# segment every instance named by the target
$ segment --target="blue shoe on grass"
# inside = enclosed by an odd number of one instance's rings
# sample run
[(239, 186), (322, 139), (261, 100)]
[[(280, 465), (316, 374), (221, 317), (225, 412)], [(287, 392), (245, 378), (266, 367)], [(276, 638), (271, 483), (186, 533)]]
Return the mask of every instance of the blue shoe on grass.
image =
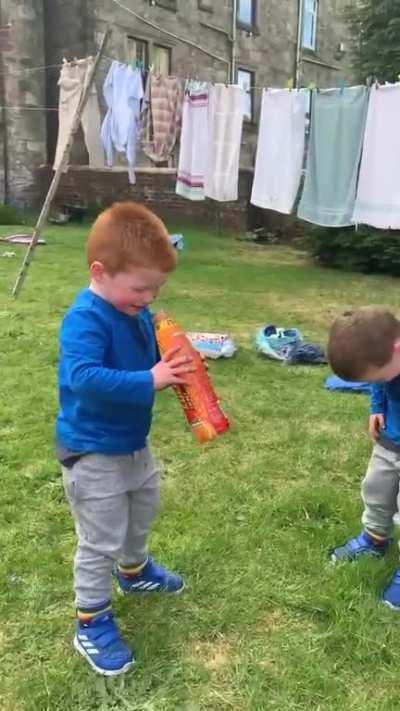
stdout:
[(390, 583), (385, 589), (381, 600), (386, 606), (395, 611), (400, 612), (400, 568), (394, 574)]
[(393, 539), (386, 539), (381, 543), (377, 544), (371, 536), (364, 530), (358, 537), (351, 539), (344, 544), (335, 548), (330, 551), (330, 558), (335, 563), (345, 561), (355, 561), (360, 557), (365, 555), (379, 558), (385, 555), (389, 547), (393, 541)]
[(135, 664), (132, 652), (126, 645), (122, 639), (112, 612), (109, 611), (96, 617), (88, 623), (77, 622), (76, 633), (74, 640), (74, 647), (88, 662), (94, 671), (105, 676), (115, 676), (126, 672)]
[(149, 557), (140, 572), (135, 575), (124, 575), (116, 565), (114, 569), (114, 576), (117, 582), (120, 592), (124, 594), (131, 594), (135, 593), (140, 594), (152, 592), (163, 592), (177, 594), (181, 592), (184, 588), (184, 581), (180, 576), (170, 572), (164, 568), (155, 563), (153, 559)]

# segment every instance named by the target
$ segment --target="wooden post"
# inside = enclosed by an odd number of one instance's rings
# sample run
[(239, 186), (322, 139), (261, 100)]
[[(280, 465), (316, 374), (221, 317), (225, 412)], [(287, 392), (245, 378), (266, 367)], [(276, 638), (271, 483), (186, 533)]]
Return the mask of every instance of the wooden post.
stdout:
[(85, 107), (95, 76), (100, 61), (106, 46), (110, 32), (109, 27), (105, 33), (103, 38), (92, 68), (87, 78), (86, 84), (79, 102), (71, 129), (70, 134), (63, 153), (62, 158), (55, 172), (31, 239), (13, 289), (12, 295), (17, 298), (25, 280), (29, 266), (31, 262), (35, 248), (41, 235), (41, 232), (47, 220), (52, 203), (60, 182), (61, 176), (65, 165), (68, 161), (75, 134), (79, 127), (83, 111)]

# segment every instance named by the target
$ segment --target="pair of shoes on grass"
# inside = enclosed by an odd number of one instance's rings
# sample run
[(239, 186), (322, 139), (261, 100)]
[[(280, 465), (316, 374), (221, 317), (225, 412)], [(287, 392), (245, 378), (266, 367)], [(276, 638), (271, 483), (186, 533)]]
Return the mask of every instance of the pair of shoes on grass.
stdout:
[[(392, 537), (378, 542), (364, 530), (355, 538), (350, 539), (344, 544), (335, 548), (330, 551), (330, 558), (334, 563), (355, 561), (362, 557), (367, 556), (377, 558), (383, 557), (388, 551), (393, 541)], [(389, 584), (384, 590), (381, 598), (381, 602), (391, 609), (400, 612), (400, 567), (394, 574)]]
[[(78, 620), (74, 642), (75, 649), (84, 657), (96, 672), (105, 676), (114, 676), (127, 672), (135, 663), (133, 654), (122, 638), (111, 609), (98, 613), (87, 623)], [(158, 592), (177, 594), (183, 591), (184, 585), (182, 578), (157, 565), (152, 559), (148, 558), (147, 562), (138, 574), (134, 576), (123, 575), (116, 566), (113, 573), (120, 593), (125, 595)]]

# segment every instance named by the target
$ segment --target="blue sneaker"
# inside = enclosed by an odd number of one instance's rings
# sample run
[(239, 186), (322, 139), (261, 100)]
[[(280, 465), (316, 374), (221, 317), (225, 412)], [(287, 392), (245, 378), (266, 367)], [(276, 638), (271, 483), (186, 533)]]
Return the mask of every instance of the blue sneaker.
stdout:
[(164, 592), (176, 594), (180, 593), (184, 588), (184, 582), (181, 577), (168, 571), (155, 563), (150, 556), (141, 571), (137, 575), (133, 576), (123, 575), (116, 565), (114, 569), (114, 575), (121, 593), (126, 594), (136, 593), (140, 594), (152, 592)]
[(376, 544), (371, 536), (364, 530), (358, 537), (351, 539), (341, 546), (335, 548), (330, 551), (330, 557), (333, 562), (352, 561), (356, 560), (360, 557), (366, 555), (379, 558), (385, 555), (393, 539), (388, 539), (380, 544)]
[(80, 654), (86, 658), (92, 668), (98, 673), (107, 676), (114, 676), (127, 672), (135, 663), (131, 650), (126, 646), (121, 637), (112, 612), (107, 612), (100, 615), (87, 624), (78, 621), (74, 641), (74, 647)]
[(394, 574), (392, 579), (390, 583), (384, 591), (381, 601), (387, 606), (391, 609), (396, 611), (400, 611), (400, 568)]

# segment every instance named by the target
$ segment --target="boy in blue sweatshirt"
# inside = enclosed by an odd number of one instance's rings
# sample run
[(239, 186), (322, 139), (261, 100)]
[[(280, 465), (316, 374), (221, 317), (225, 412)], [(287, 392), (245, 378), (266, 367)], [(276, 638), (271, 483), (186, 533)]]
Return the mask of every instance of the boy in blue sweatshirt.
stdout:
[[(365, 380), (372, 383), (371, 410), (369, 421), (369, 433), (374, 443), (372, 455), (362, 486), (362, 496), (364, 507), (362, 522), (364, 527), (360, 535), (333, 549), (330, 554), (333, 561), (353, 561), (364, 555), (383, 557), (393, 541), (391, 537), (394, 525), (400, 525), (400, 323), (394, 315), (382, 308), (366, 307), (346, 313), (335, 321), (330, 332), (328, 351), (329, 361), (335, 373), (344, 380), (355, 381)], [(400, 567), (383, 593), (382, 602), (393, 610), (400, 611)]]
[(104, 675), (114, 675), (127, 671), (134, 662), (133, 654), (121, 637), (111, 610), (112, 574), (123, 594), (138, 594), (156, 591), (178, 593), (185, 587), (182, 578), (157, 565), (147, 552), (147, 538), (158, 507), (159, 493), (159, 472), (148, 445), (155, 391), (183, 383), (185, 374), (193, 370), (193, 364), (174, 349), (159, 359), (152, 319), (148, 307), (176, 265), (176, 254), (164, 224), (145, 207), (132, 203), (121, 203), (114, 205), (100, 215), (92, 227), (87, 244), (87, 258), (91, 284), (79, 294), (63, 320), (60, 336), (59, 393), (60, 406), (56, 430), (58, 457), (61, 463), (65, 490), (75, 522), (78, 539), (74, 570), (74, 581), (77, 617), (74, 645), (96, 671)]

